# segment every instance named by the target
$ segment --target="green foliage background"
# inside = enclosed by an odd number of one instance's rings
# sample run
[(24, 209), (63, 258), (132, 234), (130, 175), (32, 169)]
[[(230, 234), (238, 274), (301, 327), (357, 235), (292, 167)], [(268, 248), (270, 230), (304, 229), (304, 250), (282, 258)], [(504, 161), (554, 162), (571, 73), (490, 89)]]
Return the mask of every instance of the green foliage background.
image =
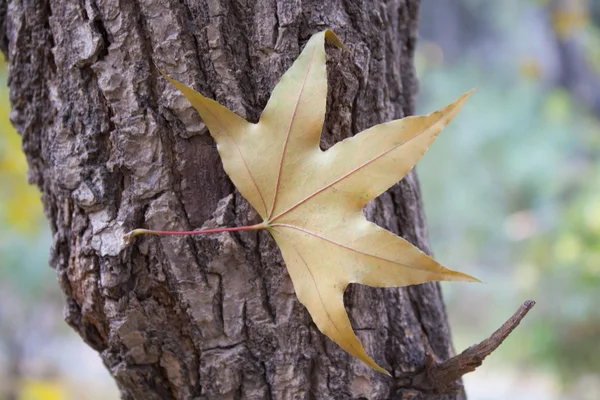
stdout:
[(484, 338), (495, 329), (526, 299), (536, 299), (537, 305), (524, 322), (482, 368), (495, 368), (496, 362), (513, 369), (540, 371), (554, 381), (556, 396), (561, 398), (600, 399), (600, 153), (600, 115), (568, 87), (547, 77), (553, 67), (536, 38), (536, 17), (546, 23), (545, 27), (556, 40), (579, 46), (584, 57), (576, 62), (589, 65), (588, 85), (595, 85), (600, 78), (600, 29), (593, 13), (599, 2), (523, 2), (510, 0), (501, 2), (463, 1), (461, 6), (485, 24), (493, 46), (500, 54), (482, 53), (480, 48), (463, 43), (466, 50), (454, 61), (445, 60), (443, 45), (422, 37), (417, 56), (417, 67), (420, 80), (419, 113), (428, 112), (448, 102), (464, 90), (479, 84), (478, 90), (456, 120), (447, 128), (417, 167), (421, 180), (432, 245), (438, 259), (451, 267), (468, 272), (488, 283), (481, 285), (444, 284), (458, 351)]

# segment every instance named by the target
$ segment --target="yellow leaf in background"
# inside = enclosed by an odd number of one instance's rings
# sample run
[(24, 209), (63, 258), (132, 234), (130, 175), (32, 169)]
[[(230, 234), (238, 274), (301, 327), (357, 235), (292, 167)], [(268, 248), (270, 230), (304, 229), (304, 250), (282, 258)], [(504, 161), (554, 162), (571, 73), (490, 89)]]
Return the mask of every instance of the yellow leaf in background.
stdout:
[(543, 71), (542, 65), (536, 59), (532, 58), (526, 58), (520, 62), (519, 69), (519, 73), (526, 78), (533, 80), (538, 80), (542, 77)]
[(552, 6), (552, 26), (559, 39), (566, 40), (583, 27), (589, 24), (590, 18), (587, 1), (583, 0), (577, 0), (575, 1), (565, 1), (557, 2), (553, 8)]
[(325, 115), (327, 87), (325, 39), (341, 48), (341, 42), (330, 30), (314, 35), (276, 87), (258, 123), (250, 123), (214, 101), (203, 96), (185, 85), (167, 77), (171, 83), (181, 91), (201, 115), (216, 142), (225, 170), (240, 192), (265, 220), (255, 229), (268, 229), (281, 250), (299, 300), (307, 309), (318, 328), (346, 351), (378, 371), (386, 372), (369, 357), (353, 331), (343, 303), (343, 295), (348, 283), (359, 283), (371, 286), (386, 287), (402, 286), (442, 280), (477, 281), (471, 276), (447, 269), (402, 238), (366, 220), (362, 212), (363, 207), (401, 179), (409, 172), (441, 131), (459, 111), (473, 91), (467, 92), (445, 108), (425, 116), (410, 117), (374, 126), (323, 151), (318, 147)]
[(32, 233), (38, 230), (40, 220), (43, 218), (43, 214), (39, 190), (33, 185), (27, 184), (27, 164), (25, 156), (21, 150), (21, 139), (10, 122), (9, 117), (10, 106), (6, 87), (0, 91), (0, 184), (3, 189), (0, 198), (0, 222), (8, 225), (10, 231), (14, 229), (23, 233)]
[(66, 393), (61, 383), (53, 380), (31, 379), (21, 381), (19, 394), (17, 398), (19, 400), (62, 400), (66, 399)]

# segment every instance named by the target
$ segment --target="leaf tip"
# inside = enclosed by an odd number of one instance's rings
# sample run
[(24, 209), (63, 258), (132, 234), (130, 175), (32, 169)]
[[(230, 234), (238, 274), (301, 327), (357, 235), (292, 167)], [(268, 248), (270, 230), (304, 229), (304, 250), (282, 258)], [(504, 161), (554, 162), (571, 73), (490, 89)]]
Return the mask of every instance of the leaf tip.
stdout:
[(167, 73), (162, 70), (155, 65), (159, 73), (172, 85), (181, 92), (184, 96), (190, 100), (189, 97), (191, 93), (197, 93), (196, 91), (179, 81), (170, 77)]
[(474, 282), (479, 283), (484, 283), (484, 282), (468, 274), (460, 272), (454, 271), (453, 272), (453, 278), (457, 278), (456, 279), (451, 279), (457, 281)]
[(377, 364), (374, 360), (364, 353), (364, 357), (357, 357), (359, 360), (363, 362), (370, 367), (377, 371), (386, 375), (390, 377), (392, 377), (392, 376), (388, 371)]
[(173, 85), (178, 88), (178, 84), (182, 84), (181, 83), (171, 78), (168, 74), (161, 70), (162, 69), (157, 68), (157, 69), (163, 77)]
[(375, 368), (377, 371), (382, 373), (388, 376), (388, 377), (392, 377), (391, 373), (390, 373), (386, 370), (378, 366), (376, 367), (378, 368)]
[(451, 103), (439, 110), (431, 113), (430, 115), (436, 114), (441, 115), (440, 121), (444, 120), (443, 121), (443, 127), (445, 127), (460, 111), (467, 101), (475, 91), (479, 87), (477, 86), (462, 94)]
[(324, 31), (325, 38), (328, 42), (345, 51), (350, 52), (350, 51), (343, 43), (337, 35), (331, 30), (328, 29)]
[(460, 107), (465, 104), (467, 100), (472, 96), (474, 92), (478, 89), (479, 85), (478, 85), (474, 87), (461, 95), (455, 102), (456, 103), (460, 104)]

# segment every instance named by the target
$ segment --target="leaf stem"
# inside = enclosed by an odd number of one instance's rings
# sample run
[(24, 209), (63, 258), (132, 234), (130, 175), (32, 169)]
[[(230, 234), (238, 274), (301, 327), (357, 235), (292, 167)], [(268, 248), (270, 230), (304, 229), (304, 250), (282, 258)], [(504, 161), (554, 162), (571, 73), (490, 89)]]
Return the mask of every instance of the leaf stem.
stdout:
[(156, 230), (140, 229), (136, 229), (124, 235), (125, 240), (128, 244), (136, 236), (145, 234), (156, 235), (196, 235), (216, 233), (239, 231), (256, 230), (265, 229), (266, 225), (263, 223), (249, 226), (234, 227), (230, 227), (210, 229), (189, 231), (166, 231)]

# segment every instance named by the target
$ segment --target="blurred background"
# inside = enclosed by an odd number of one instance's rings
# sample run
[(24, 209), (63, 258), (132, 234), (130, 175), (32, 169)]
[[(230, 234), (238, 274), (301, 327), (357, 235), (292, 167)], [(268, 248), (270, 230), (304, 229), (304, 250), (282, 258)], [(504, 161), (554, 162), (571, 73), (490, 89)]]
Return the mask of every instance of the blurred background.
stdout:
[[(432, 247), (439, 262), (481, 278), (487, 284), (443, 284), (457, 352), (487, 337), (527, 299), (537, 300), (537, 305), (516, 331), (477, 371), (464, 377), (469, 399), (553, 400), (557, 399), (600, 400), (600, 0), (423, 0), (416, 63), (420, 86), (417, 111), (425, 114), (450, 102), (461, 93), (479, 84), (478, 90), (456, 120), (443, 133), (417, 167), (421, 181)], [(36, 188), (26, 185), (26, 162), (20, 150), (20, 139), (9, 123), (9, 106), (4, 63), (0, 69), (0, 353), (0, 399), (56, 400), (65, 399), (117, 399), (119, 393), (98, 357), (63, 321), (61, 295), (47, 260), (51, 240)]]
[(38, 189), (27, 184), (27, 163), (21, 149), (21, 140), (10, 123), (9, 118), (10, 107), (8, 90), (6, 86), (6, 66), (2, 58), (0, 67), (0, 400), (72, 400), (119, 399), (115, 384), (104, 367), (99, 356), (80, 339), (63, 320), (63, 302), (54, 271), (48, 265), (48, 259), (51, 237), (48, 223), (44, 216)]
[(422, 4), (421, 25), (416, 64), (419, 80), (418, 113), (428, 112), (450, 102), (462, 92), (479, 84), (475, 94), (418, 165), (432, 247), (439, 262), (477, 276), (487, 284), (443, 284), (457, 352), (483, 339), (511, 315), (525, 299), (536, 299), (537, 305), (503, 345), (477, 371), (465, 377), (469, 399), (600, 399), (600, 0), (571, 0), (545, 1), (425, 0)]

